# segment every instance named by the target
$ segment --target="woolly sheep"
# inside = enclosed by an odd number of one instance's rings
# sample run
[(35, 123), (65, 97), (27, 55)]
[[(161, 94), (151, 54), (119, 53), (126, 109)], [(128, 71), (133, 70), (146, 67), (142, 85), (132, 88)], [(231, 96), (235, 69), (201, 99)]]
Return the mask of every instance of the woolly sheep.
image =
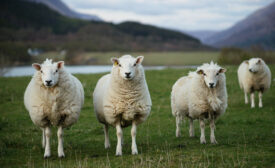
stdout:
[(42, 130), (42, 147), (45, 148), (44, 158), (48, 158), (51, 154), (50, 147), (51, 126), (57, 126), (58, 128), (57, 134), (58, 138), (58, 157), (65, 157), (63, 149), (63, 128), (68, 127), (77, 122), (82, 107), (84, 102), (84, 93), (83, 88), (79, 80), (70, 74), (65, 70), (63, 61), (52, 63), (52, 60), (46, 59), (42, 65), (35, 63), (31, 65), (37, 70), (34, 75), (26, 89), (24, 96), (24, 103), (26, 108), (29, 112), (31, 119), (35, 125), (39, 126)]
[(144, 56), (139, 56), (135, 58), (129, 55), (125, 55), (119, 58), (112, 58), (113, 66), (110, 74), (108, 74), (100, 78), (98, 82), (94, 91), (93, 96), (94, 110), (98, 120), (100, 123), (104, 124), (105, 144), (105, 149), (110, 147), (108, 132), (108, 127), (110, 125), (116, 128), (117, 139), (116, 156), (122, 155), (122, 147), (123, 135), (122, 128), (127, 126), (132, 125), (131, 133), (132, 139), (132, 155), (138, 154), (136, 142), (136, 133), (137, 125), (145, 121), (147, 118), (150, 112), (152, 104), (149, 92), (147, 85), (143, 68), (141, 64), (143, 60)]
[(262, 101), (262, 97), (263, 93), (269, 89), (271, 84), (271, 74), (270, 70), (263, 60), (260, 58), (252, 58), (252, 59), (242, 62), (238, 69), (238, 77), (240, 88), (244, 90), (245, 98), (245, 104), (248, 104), (248, 99), (247, 94), (250, 93), (251, 99), (251, 108), (255, 108), (254, 92), (258, 90), (259, 102), (259, 108), (263, 107)]
[(223, 68), (212, 62), (209, 64), (204, 64), (197, 68), (196, 72), (190, 72), (188, 76), (182, 77), (176, 81), (176, 82), (173, 86), (171, 96), (171, 101), (172, 113), (176, 118), (176, 136), (179, 137), (180, 135), (180, 125), (183, 118), (185, 116), (189, 118), (190, 123), (189, 133), (190, 137), (194, 137), (193, 119), (199, 119), (201, 132), (200, 144), (206, 144), (204, 128), (205, 130), (205, 124), (204, 120), (209, 118), (210, 122), (211, 133), (210, 137), (211, 143), (217, 143), (214, 133), (215, 125), (215, 121), (218, 117), (224, 113), (227, 107), (227, 99), (226, 80), (224, 72), (227, 70)]

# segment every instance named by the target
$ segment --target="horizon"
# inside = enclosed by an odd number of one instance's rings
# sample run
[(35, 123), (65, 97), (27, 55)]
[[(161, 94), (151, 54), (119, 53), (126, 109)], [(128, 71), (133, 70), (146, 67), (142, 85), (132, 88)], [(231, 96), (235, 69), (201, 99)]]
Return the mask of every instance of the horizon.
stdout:
[(60, 0), (64, 3), (71, 9), (80, 13), (96, 15), (104, 21), (108, 22), (117, 23), (128, 21), (133, 21), (165, 28), (181, 31), (221, 31), (231, 27), (238, 22), (258, 10), (265, 7), (274, 2), (273, 0), (240, 0), (242, 1), (234, 0), (227, 1), (209, 0), (201, 0), (194, 2), (190, 0), (180, 1), (182, 0), (173, 0), (168, 2), (161, 0), (155, 0), (148, 2), (144, 0), (133, 0), (129, 1), (121, 0), (112, 0), (108, 2), (96, 0), (92, 1), (82, 0), (78, 1), (70, 0)]

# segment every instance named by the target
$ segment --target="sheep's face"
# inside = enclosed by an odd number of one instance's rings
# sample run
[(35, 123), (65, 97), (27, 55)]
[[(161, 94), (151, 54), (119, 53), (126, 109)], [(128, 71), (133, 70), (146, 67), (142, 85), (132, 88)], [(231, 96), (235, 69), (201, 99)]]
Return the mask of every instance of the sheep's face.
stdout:
[(135, 77), (137, 69), (141, 64), (143, 60), (144, 57), (143, 56), (139, 56), (136, 58), (133, 57), (129, 55), (126, 55), (119, 58), (112, 58), (111, 60), (113, 63), (113, 67), (119, 69), (119, 74), (123, 79), (127, 80), (131, 80)]
[(250, 60), (245, 62), (247, 65), (248, 63), (249, 71), (252, 73), (256, 73), (260, 70), (262, 62), (263, 61), (259, 58), (254, 58), (250, 59)]
[(40, 73), (41, 73), (41, 78), (44, 85), (45, 86), (49, 88), (53, 87), (58, 83), (59, 75), (59, 70), (64, 66), (64, 62), (62, 61), (60, 61), (56, 63), (52, 63), (52, 60), (48, 60), (48, 58), (42, 65), (35, 63), (31, 65)]
[(211, 88), (215, 88), (217, 85), (219, 81), (220, 77), (221, 74), (227, 71), (226, 70), (226, 69), (218, 67), (210, 67), (208, 68), (202, 69), (198, 69), (197, 72), (198, 74), (203, 76), (204, 81), (207, 86), (207, 87)]

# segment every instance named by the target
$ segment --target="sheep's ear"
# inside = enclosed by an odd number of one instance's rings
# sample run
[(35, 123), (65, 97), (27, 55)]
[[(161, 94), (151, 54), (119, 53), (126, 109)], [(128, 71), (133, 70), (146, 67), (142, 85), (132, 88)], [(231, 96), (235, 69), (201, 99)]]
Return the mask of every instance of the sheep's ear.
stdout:
[(249, 64), (249, 61), (247, 60), (245, 61), (244, 62), (244, 63)]
[(204, 73), (205, 72), (201, 69), (197, 71), (197, 74), (201, 74), (200, 75)]
[(226, 69), (224, 68), (220, 68), (219, 73), (225, 73), (226, 71)]
[(33, 63), (32, 66), (34, 68), (38, 71), (42, 70), (41, 69), (41, 65), (37, 63)]
[(111, 60), (114, 66), (116, 66), (120, 63), (119, 62), (118, 58), (113, 57), (112, 59), (111, 57)]
[(144, 56), (138, 56), (136, 59), (136, 64), (141, 64), (143, 62)]
[(61, 61), (57, 62), (57, 68), (59, 69), (64, 67), (64, 61)]

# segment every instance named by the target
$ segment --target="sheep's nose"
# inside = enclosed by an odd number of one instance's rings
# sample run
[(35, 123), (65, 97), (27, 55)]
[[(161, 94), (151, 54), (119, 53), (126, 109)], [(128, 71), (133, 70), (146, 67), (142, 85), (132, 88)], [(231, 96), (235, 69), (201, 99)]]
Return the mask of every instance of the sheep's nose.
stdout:
[(131, 73), (132, 72), (126, 72), (125, 74), (127, 78), (129, 78)]
[(45, 81), (47, 85), (50, 85), (52, 81), (53, 80), (47, 80)]
[(249, 69), (250, 72), (252, 72), (252, 69)]
[(213, 88), (214, 87), (214, 83), (209, 83), (210, 88)]

